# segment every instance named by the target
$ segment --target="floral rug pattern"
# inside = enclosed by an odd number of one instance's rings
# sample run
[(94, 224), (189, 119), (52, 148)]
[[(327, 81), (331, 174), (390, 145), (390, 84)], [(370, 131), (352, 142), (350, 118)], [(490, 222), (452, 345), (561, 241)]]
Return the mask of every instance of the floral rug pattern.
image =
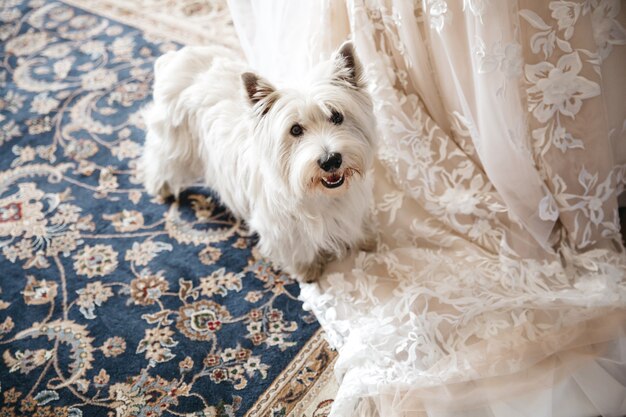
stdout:
[[(159, 201), (146, 195), (136, 177), (136, 162), (144, 139), (140, 108), (149, 101), (153, 60), (178, 45), (64, 3), (39, 0), (6, 0), (0, 4), (0, 349), (0, 416), (113, 416), (243, 416), (320, 328), (314, 318), (300, 307), (297, 284), (287, 276), (273, 270), (253, 249), (255, 238), (225, 210), (208, 190), (198, 187), (186, 191), (178, 201)], [(293, 382), (301, 387), (288, 389), (292, 403), (333, 360), (332, 353), (317, 349), (318, 368), (299, 373)], [(271, 406), (270, 415), (286, 415), (289, 406)]]

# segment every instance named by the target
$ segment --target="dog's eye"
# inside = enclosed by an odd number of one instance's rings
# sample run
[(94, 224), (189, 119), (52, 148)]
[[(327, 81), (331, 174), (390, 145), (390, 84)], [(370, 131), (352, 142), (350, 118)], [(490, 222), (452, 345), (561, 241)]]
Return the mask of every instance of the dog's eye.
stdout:
[(333, 111), (333, 112), (330, 119), (331, 122), (336, 125), (340, 125), (343, 121), (343, 115), (340, 113), (336, 111)]
[(303, 133), (303, 129), (301, 125), (299, 124), (295, 124), (291, 127), (290, 132), (290, 134), (295, 137), (301, 136)]

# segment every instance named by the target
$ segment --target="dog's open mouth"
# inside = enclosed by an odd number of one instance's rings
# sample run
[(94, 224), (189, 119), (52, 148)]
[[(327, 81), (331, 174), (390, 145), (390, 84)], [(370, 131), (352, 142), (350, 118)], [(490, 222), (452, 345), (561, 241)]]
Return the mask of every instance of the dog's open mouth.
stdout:
[(327, 188), (330, 189), (338, 188), (339, 187), (344, 183), (345, 177), (344, 175), (340, 175), (336, 173), (334, 173), (322, 178), (321, 177), (321, 181), (322, 185)]

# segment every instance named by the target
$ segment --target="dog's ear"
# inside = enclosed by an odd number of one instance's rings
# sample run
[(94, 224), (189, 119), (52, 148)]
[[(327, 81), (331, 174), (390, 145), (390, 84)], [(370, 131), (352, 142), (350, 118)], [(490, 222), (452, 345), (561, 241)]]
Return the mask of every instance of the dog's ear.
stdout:
[(361, 63), (355, 53), (354, 46), (351, 41), (345, 41), (334, 54), (335, 69), (333, 76), (339, 80), (347, 82), (352, 86), (356, 88), (363, 88), (365, 84), (363, 77), (363, 72)]
[(269, 82), (255, 74), (250, 72), (246, 72), (241, 75), (242, 81), (247, 94), (248, 99), (251, 105), (255, 106), (260, 102), (260, 111), (261, 115), (265, 115), (269, 110), (278, 97), (276, 90)]

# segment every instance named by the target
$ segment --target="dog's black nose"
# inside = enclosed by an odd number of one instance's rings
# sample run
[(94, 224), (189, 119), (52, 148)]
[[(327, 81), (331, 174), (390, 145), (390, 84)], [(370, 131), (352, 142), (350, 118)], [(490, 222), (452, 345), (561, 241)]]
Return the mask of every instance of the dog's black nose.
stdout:
[(342, 162), (342, 155), (339, 153), (331, 153), (325, 155), (317, 161), (320, 168), (327, 172), (331, 172), (337, 169), (341, 166)]

